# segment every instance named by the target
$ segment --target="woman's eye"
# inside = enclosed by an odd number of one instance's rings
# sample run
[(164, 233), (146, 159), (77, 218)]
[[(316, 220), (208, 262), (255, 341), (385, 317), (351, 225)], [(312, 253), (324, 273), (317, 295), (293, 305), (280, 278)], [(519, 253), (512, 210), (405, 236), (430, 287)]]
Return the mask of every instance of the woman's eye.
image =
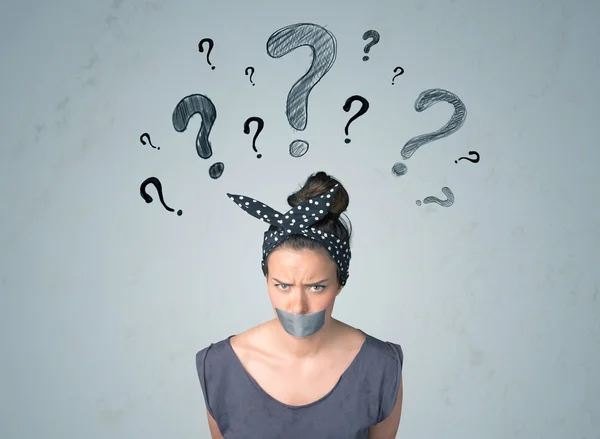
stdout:
[[(318, 292), (322, 292), (325, 288), (325, 286), (321, 285), (316, 285), (316, 286), (311, 287), (315, 289), (314, 291)], [(290, 285), (284, 284), (276, 284), (277, 287), (283, 290), (287, 290), (287, 287)]]

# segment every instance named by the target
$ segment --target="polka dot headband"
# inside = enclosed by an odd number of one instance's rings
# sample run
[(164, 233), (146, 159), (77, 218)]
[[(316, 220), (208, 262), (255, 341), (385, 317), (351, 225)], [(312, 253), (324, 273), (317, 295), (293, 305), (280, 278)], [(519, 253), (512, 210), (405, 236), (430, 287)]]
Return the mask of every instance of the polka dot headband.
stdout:
[(348, 242), (341, 239), (330, 233), (326, 233), (311, 226), (320, 220), (329, 212), (330, 206), (339, 188), (337, 183), (328, 193), (305, 200), (297, 206), (282, 214), (261, 202), (249, 197), (227, 193), (228, 197), (249, 214), (269, 224), (276, 226), (277, 230), (267, 231), (264, 234), (262, 260), (261, 264), (264, 272), (266, 260), (271, 252), (289, 236), (295, 234), (305, 236), (318, 241), (326, 248), (340, 269), (341, 273), (341, 284), (345, 285), (349, 275), (349, 264), (351, 253)]

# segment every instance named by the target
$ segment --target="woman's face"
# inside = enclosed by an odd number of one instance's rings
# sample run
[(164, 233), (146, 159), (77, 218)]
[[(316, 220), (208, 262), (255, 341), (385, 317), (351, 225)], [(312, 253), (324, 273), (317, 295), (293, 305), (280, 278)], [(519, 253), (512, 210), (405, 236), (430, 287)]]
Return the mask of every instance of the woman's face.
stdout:
[(326, 309), (326, 318), (330, 319), (335, 299), (342, 288), (337, 279), (337, 267), (335, 263), (324, 250), (295, 250), (280, 248), (273, 251), (267, 260), (268, 268), (267, 282), (270, 299), (273, 307), (293, 314), (307, 314), (317, 312)]

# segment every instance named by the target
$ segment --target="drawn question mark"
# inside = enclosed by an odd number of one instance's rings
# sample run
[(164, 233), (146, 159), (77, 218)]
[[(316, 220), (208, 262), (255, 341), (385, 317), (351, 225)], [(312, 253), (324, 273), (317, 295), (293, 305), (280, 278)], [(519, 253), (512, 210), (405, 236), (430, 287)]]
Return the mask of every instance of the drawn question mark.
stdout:
[[(269, 38), (266, 44), (267, 54), (273, 58), (279, 58), (302, 46), (308, 46), (311, 50), (313, 55), (311, 65), (307, 72), (292, 86), (287, 97), (286, 112), (289, 124), (296, 130), (302, 131), (307, 127), (308, 111), (308, 100), (310, 93), (315, 86), (333, 66), (337, 55), (337, 43), (334, 35), (324, 28), (315, 24), (307, 23), (300, 23), (287, 26), (276, 31)], [(290, 143), (290, 151), (308, 151), (308, 142), (298, 139)]]
[[(254, 67), (250, 66), (245, 69), (245, 74), (246, 76), (250, 75), (249, 79), (253, 86), (256, 84), (252, 81), (252, 79), (253, 75), (255, 71)], [(248, 72), (250, 69), (251, 73), (249, 74)]]
[[(156, 188), (160, 201), (164, 208), (170, 212), (173, 212), (174, 210), (165, 204), (162, 189), (162, 185), (158, 178), (154, 177), (150, 177), (143, 181), (140, 187), (140, 193), (142, 197), (147, 203), (151, 203), (154, 199), (147, 193), (146, 188), (148, 185), (152, 185)], [(176, 215), (181, 216), (182, 214), (182, 210), (178, 210)]]
[(203, 53), (204, 49), (203, 45), (205, 42), (208, 43), (208, 49), (206, 57), (207, 61), (213, 71), (215, 68), (211, 63), (209, 58), (211, 53), (214, 46), (214, 41), (210, 38), (205, 38), (200, 41), (198, 46), (199, 48), (199, 52)]
[(140, 140), (143, 145), (146, 145), (146, 141), (147, 142), (154, 148), (159, 150), (160, 148), (161, 147), (157, 147), (152, 144), (149, 134), (145, 132), (140, 136)]
[[(374, 30), (367, 30), (363, 35), (363, 40), (366, 40), (370, 38), (373, 40), (364, 47), (364, 52), (365, 54), (369, 53), (370, 49), (379, 42), (380, 38), (380, 36), (378, 32)], [(369, 60), (369, 56), (365, 55), (361, 60), (365, 61)]]
[(302, 140), (298, 139), (292, 141), (289, 146), (289, 152), (292, 157), (298, 158), (303, 156), (308, 151), (309, 147), (308, 143)]
[[(440, 139), (446, 137), (460, 129), (466, 119), (467, 113), (464, 103), (454, 94), (446, 90), (440, 89), (430, 89), (421, 93), (415, 101), (414, 107), (417, 112), (421, 112), (433, 105), (439, 102), (448, 102), (454, 106), (454, 112), (449, 121), (440, 129), (436, 131), (411, 138), (404, 146), (401, 151), (401, 154), (404, 159), (408, 159), (414, 154), (417, 149), (423, 145)], [(405, 164), (401, 162), (396, 162), (391, 169), (394, 176), (400, 176), (406, 174), (407, 168)]]
[[(424, 204), (435, 203), (440, 205), (444, 207), (449, 207), (453, 205), (454, 201), (454, 195), (452, 191), (447, 187), (442, 187), (442, 191), (447, 198), (445, 201), (433, 196), (426, 197), (423, 201)], [(419, 207), (421, 205), (421, 201), (417, 199), (416, 203)]]
[[(258, 117), (250, 117), (245, 121), (244, 126), (244, 134), (250, 134), (250, 126), (249, 126), (251, 122), (256, 122), (257, 126), (257, 129), (254, 135), (252, 144), (255, 152), (257, 152), (255, 143), (258, 136), (264, 128), (264, 122), (262, 118)], [(257, 158), (261, 158), (262, 156), (261, 154), (257, 154)]]
[(477, 158), (473, 159), (466, 157), (462, 157), (457, 160), (455, 160), (455, 163), (459, 163), (457, 162), (464, 159), (476, 164), (480, 160), (480, 156), (478, 152), (476, 151), (469, 151), (469, 155), (475, 155), (476, 157)]
[[(177, 104), (173, 112), (172, 119), (173, 125), (176, 131), (181, 132), (185, 131), (191, 118), (195, 114), (201, 114), (202, 123), (196, 139), (196, 149), (199, 156), (204, 159), (209, 159), (212, 155), (212, 151), (211, 144), (208, 138), (217, 116), (216, 108), (212, 102), (207, 96), (200, 94), (194, 94), (185, 97)], [(209, 174), (211, 178), (216, 179), (222, 175), (225, 165), (221, 162), (217, 162), (212, 165), (209, 170)]]
[[(344, 112), (349, 112), (352, 104), (355, 100), (361, 102), (361, 107), (357, 113), (352, 117), (350, 118), (345, 127), (345, 134), (348, 136), (349, 125), (355, 120), (367, 112), (369, 108), (369, 103), (364, 97), (357, 95), (353, 95), (347, 99), (343, 107)], [(351, 142), (350, 138), (346, 138), (344, 143), (349, 143)]]
[(395, 78), (403, 74), (404, 73), (404, 69), (401, 67), (399, 66), (393, 69), (394, 72), (400, 72), (393, 76), (392, 81), (392, 85), (395, 85), (395, 81), (394, 83)]

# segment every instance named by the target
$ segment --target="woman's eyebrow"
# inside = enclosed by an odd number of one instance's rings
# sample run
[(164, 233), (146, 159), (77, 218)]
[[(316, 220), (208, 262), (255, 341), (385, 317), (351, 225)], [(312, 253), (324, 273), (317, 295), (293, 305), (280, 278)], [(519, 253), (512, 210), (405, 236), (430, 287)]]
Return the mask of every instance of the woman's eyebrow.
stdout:
[[(328, 279), (324, 279), (313, 283), (305, 284), (305, 286), (315, 286), (328, 281)], [(274, 280), (279, 283), (289, 285), (291, 284), (288, 282), (284, 282), (278, 279), (273, 277), (273, 281)]]

